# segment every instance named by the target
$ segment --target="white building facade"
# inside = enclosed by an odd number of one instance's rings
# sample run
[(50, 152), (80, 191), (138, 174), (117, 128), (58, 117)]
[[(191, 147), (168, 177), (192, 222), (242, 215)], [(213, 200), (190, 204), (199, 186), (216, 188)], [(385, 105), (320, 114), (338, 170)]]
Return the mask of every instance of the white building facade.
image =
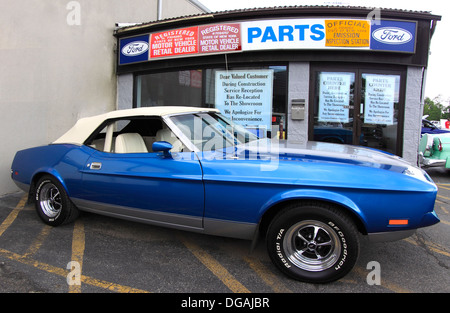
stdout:
[(0, 82), (0, 100), (1, 118), (0, 129), (4, 136), (0, 157), (0, 194), (6, 194), (17, 190), (10, 178), (10, 166), (16, 150), (49, 143), (60, 136), (74, 124), (78, 118), (113, 110), (117, 108), (116, 41), (113, 35), (117, 23), (139, 23), (185, 15), (204, 13), (206, 9), (196, 1), (182, 0), (81, 0), (74, 1), (39, 0), (19, 0), (15, 1), (0, 1), (0, 55), (1, 59)]

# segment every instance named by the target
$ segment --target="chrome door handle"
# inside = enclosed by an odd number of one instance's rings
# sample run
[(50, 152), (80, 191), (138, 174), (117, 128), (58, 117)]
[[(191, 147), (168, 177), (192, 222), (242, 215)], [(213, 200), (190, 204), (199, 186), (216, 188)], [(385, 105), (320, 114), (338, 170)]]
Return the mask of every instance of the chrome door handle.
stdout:
[(102, 163), (96, 162), (92, 162), (89, 167), (90, 169), (95, 170), (100, 170), (102, 166)]

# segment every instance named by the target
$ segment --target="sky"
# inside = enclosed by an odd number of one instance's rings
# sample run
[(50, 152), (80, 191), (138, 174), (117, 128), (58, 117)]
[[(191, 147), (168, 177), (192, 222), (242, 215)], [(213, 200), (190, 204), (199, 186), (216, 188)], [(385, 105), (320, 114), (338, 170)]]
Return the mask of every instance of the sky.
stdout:
[(319, 0), (312, 1), (296, 0), (228, 0), (224, 1), (216, 0), (198, 0), (213, 12), (220, 11), (250, 8), (282, 6), (309, 5), (334, 5), (372, 7), (431, 12), (432, 14), (442, 16), (441, 21), (437, 22), (437, 27), (432, 39), (426, 80), (425, 97), (432, 99), (436, 99), (444, 105), (450, 105), (450, 81), (446, 76), (450, 71), (450, 61), (448, 57), (450, 50), (450, 1), (444, 0), (360, 0), (342, 0), (338, 1), (334, 0), (325, 1)]

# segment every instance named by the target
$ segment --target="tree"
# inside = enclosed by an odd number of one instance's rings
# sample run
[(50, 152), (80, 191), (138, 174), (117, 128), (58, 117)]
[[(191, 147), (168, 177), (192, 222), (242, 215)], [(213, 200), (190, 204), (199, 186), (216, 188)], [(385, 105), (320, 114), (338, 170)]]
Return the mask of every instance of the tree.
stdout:
[(445, 117), (443, 111), (444, 111), (444, 107), (440, 102), (440, 101), (439, 97), (437, 97), (432, 100), (428, 97), (426, 97), (424, 103), (424, 110), (423, 114), (428, 116), (427, 120), (434, 120), (439, 121), (441, 118), (447, 118), (448, 113), (445, 113)]

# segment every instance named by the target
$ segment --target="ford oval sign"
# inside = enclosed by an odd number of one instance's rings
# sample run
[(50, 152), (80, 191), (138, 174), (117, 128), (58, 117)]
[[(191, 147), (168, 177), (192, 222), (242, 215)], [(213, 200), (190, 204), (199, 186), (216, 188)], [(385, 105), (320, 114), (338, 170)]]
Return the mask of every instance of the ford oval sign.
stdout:
[(129, 43), (123, 47), (121, 51), (123, 55), (131, 57), (140, 55), (144, 53), (149, 50), (149, 45), (147, 42), (141, 41), (136, 41)]
[(412, 34), (408, 31), (404, 29), (396, 27), (383, 27), (376, 30), (372, 33), (372, 37), (376, 40), (380, 42), (385, 44), (396, 45), (403, 44), (407, 43), (413, 39)]

